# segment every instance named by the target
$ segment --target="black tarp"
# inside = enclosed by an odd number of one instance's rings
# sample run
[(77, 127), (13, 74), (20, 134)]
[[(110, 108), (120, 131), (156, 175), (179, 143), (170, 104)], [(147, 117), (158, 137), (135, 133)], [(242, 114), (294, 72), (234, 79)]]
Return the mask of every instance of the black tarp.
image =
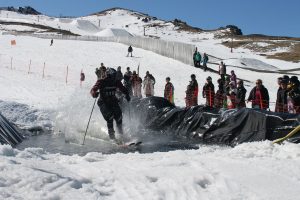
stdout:
[(13, 146), (23, 141), (23, 137), (11, 123), (0, 113), (0, 143), (3, 144), (8, 144), (12, 146)]
[(133, 114), (130, 115), (145, 128), (175, 135), (208, 144), (223, 144), (233, 146), (245, 142), (260, 141), (268, 139), (272, 140), (283, 137), (295, 127), (299, 125), (300, 119), (299, 115), (292, 114), (278, 113), (247, 108), (226, 110), (212, 108), (205, 106), (197, 106), (190, 108), (180, 108), (176, 107), (163, 98), (159, 97), (150, 97), (139, 100), (135, 98), (131, 103), (130, 109)]

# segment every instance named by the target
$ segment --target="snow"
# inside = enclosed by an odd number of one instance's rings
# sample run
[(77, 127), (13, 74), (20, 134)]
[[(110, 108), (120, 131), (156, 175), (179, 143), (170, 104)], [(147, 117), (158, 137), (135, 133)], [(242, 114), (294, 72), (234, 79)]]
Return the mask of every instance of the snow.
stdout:
[(300, 161), (299, 148), (297, 144), (274, 145), (269, 142), (241, 144), (234, 148), (222, 148), (214, 146), (204, 146), (199, 150), (176, 151), (164, 153), (141, 154), (135, 153), (106, 155), (91, 152), (83, 156), (67, 156), (56, 154), (49, 154), (41, 149), (27, 149), (20, 151), (7, 146), (0, 146), (0, 156), (1, 160), (0, 167), (0, 198), (5, 199), (137, 199), (191, 199), (220, 199), (224, 200), (231, 199), (270, 199), (279, 200), (284, 199), (288, 200), (298, 199), (298, 189), (300, 185), (299, 168)]
[[(234, 148), (215, 146), (200, 146), (199, 150), (183, 150), (145, 154), (133, 153), (125, 154), (121, 153), (106, 155), (94, 151), (84, 155), (65, 155), (49, 153), (42, 148), (28, 148), (24, 150), (18, 150), (5, 145), (0, 145), (0, 199), (167, 199), (292, 199), (298, 199), (298, 189), (300, 185), (300, 146), (296, 144), (273, 145), (270, 141), (242, 144)], [(162, 96), (166, 77), (170, 76), (175, 88), (175, 105), (184, 106), (185, 91), (191, 74), (196, 74), (201, 92), (207, 76), (211, 76), (216, 87), (217, 76), (143, 49), (134, 48), (134, 57), (126, 57), (128, 46), (116, 43), (83, 41), (55, 40), (54, 45), (50, 47), (50, 41), (31, 37), (4, 35), (0, 35), (0, 109), (2, 114), (21, 128), (30, 128), (41, 127), (51, 130), (64, 130), (70, 138), (75, 137), (82, 138), (81, 134), (85, 129), (94, 99), (90, 98), (89, 91), (96, 80), (94, 71), (102, 62), (108, 67), (122, 66), (123, 73), (128, 65), (134, 71), (140, 63), (140, 73), (142, 78), (147, 70), (156, 77), (155, 94)], [(238, 77), (252, 81), (247, 86), (248, 94), (256, 79), (261, 78), (264, 84), (269, 90), (271, 101), (275, 101), (277, 89), (276, 78), (282, 75), (278, 73), (273, 74), (256, 72), (247, 68), (272, 71), (299, 67), (299, 63), (293, 63), (265, 58), (243, 48), (236, 49), (233, 53), (221, 44), (222, 39), (215, 39), (213, 33), (188, 34), (184, 32), (177, 32), (169, 22), (162, 29), (148, 28), (146, 33), (156, 35), (167, 40), (173, 40), (195, 44), (199, 50), (223, 59), (226, 64), (239, 67), (228, 67), (227, 71), (234, 70)], [(123, 10), (116, 10), (105, 16), (89, 16), (81, 18), (62, 19), (40, 16), (39, 23), (54, 27), (60, 27), (78, 34), (91, 35), (100, 34), (103, 29), (106, 37), (114, 30), (124, 29), (135, 35), (142, 35), (145, 23)], [(106, 126), (98, 109), (95, 109), (91, 122), (88, 137), (94, 136), (100, 138), (106, 138)], [(2, 11), (0, 15), (0, 20), (38, 23), (37, 16), (28, 16)], [(81, 69), (86, 74), (86, 80), (80, 88), (79, 81)], [(17, 46), (10, 46), (10, 41), (16, 39)], [(199, 103), (203, 105), (204, 99), (199, 96)], [(209, 64), (208, 66), (216, 69), (218, 66)], [(99, 18), (102, 24), (98, 31)], [(155, 20), (155, 23), (165, 23), (160, 20)], [(42, 76), (45, 62), (45, 77)], [(66, 84), (67, 66), (69, 70)], [(7, 26), (10, 30), (16, 26)], [(18, 26), (18, 30), (22, 30), (22, 26)]]
[(107, 28), (95, 34), (96, 36), (105, 37), (132, 37), (132, 35), (130, 33), (123, 29), (115, 29)]

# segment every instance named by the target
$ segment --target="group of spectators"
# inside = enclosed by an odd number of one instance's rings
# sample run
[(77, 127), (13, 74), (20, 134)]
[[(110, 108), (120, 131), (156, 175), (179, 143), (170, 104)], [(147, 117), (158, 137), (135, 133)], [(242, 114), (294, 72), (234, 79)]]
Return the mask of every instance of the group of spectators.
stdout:
[[(263, 84), (261, 79), (256, 79), (256, 85), (250, 92), (248, 98), (246, 98), (247, 89), (245, 89), (243, 80), (237, 78), (234, 70), (230, 70), (230, 75), (226, 75), (226, 66), (224, 62), (221, 62), (219, 66), (219, 73), (220, 77), (217, 81), (218, 85), (216, 89), (210, 76), (206, 77), (206, 82), (202, 90), (202, 97), (206, 99), (206, 105), (211, 107), (232, 109), (245, 107), (248, 102), (252, 103), (252, 108), (267, 110), (269, 107), (270, 100), (268, 90)], [(277, 79), (279, 88), (278, 88), (275, 112), (279, 112), (300, 113), (300, 82), (296, 76), (290, 77), (286, 75)], [(155, 79), (154, 77), (148, 70), (143, 80), (136, 71), (131, 72), (129, 66), (123, 76), (120, 65), (117, 69), (116, 79), (122, 81), (131, 96), (142, 98), (143, 94), (146, 97), (154, 96), (154, 91)], [(186, 104), (186, 107), (190, 107), (198, 105), (198, 97), (199, 89), (197, 80), (195, 74), (191, 74), (191, 79), (187, 87), (185, 100)], [(174, 86), (170, 81), (170, 77), (167, 77), (164, 92), (164, 97), (174, 105)], [(99, 80), (105, 78), (106, 74), (106, 68), (102, 62), (101, 67), (96, 69), (96, 74)]]
[(207, 69), (207, 63), (209, 59), (207, 54), (205, 52), (203, 55), (203, 59), (200, 53), (198, 51), (196, 47), (195, 53), (194, 51), (193, 58), (194, 66), (198, 68), (202, 67), (201, 66), (200, 64), (202, 63), (203, 67), (203, 70), (206, 71)]
[[(225, 63), (221, 62), (219, 66), (219, 72), (220, 78), (217, 80), (218, 86), (216, 93), (214, 85), (210, 76), (207, 77), (205, 85), (203, 86), (202, 95), (206, 100), (206, 105), (211, 107), (220, 108), (225, 108), (229, 109), (246, 107), (246, 103), (250, 102), (252, 104), (252, 108), (261, 109), (265, 110), (269, 109), (270, 100), (268, 90), (263, 84), (261, 79), (256, 79), (256, 86), (252, 88), (247, 99), (246, 98), (247, 89), (245, 89), (243, 80), (237, 78), (237, 77), (233, 69), (228, 76), (226, 73), (226, 67)], [(288, 76), (287, 75), (278, 78), (278, 89), (275, 110), (275, 112), (296, 113), (300, 113), (300, 83), (297, 76)], [(198, 85), (195, 74), (192, 74), (190, 83), (187, 87), (186, 94), (186, 107), (198, 105)]]
[[(154, 86), (156, 81), (153, 75), (148, 72), (150, 71), (147, 71), (145, 76), (143, 80), (139, 75), (140, 74), (135, 71), (131, 71), (129, 66), (128, 68), (127, 66), (126, 72), (123, 74), (121, 70), (121, 66), (120, 65), (117, 69), (116, 76), (116, 80), (122, 81), (124, 85), (128, 91), (130, 96), (139, 97), (137, 98), (142, 98), (142, 88), (146, 97), (149, 97), (154, 95)], [(107, 68), (105, 67), (103, 63), (102, 62), (100, 68), (96, 68), (95, 72), (99, 81), (99, 79), (104, 79), (106, 76), (106, 72)]]

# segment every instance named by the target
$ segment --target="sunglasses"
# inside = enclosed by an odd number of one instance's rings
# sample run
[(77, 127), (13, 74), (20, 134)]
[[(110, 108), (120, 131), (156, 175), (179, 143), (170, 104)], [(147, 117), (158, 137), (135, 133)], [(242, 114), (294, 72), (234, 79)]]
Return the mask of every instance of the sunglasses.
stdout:
[(261, 85), (263, 83), (260, 82), (256, 82), (256, 85)]

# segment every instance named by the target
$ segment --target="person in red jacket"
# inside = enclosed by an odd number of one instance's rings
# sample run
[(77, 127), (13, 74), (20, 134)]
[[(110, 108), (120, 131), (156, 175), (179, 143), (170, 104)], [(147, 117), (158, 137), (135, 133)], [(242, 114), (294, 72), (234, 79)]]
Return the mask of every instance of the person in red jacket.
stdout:
[(170, 81), (170, 77), (167, 77), (166, 79), (166, 83), (164, 91), (164, 98), (168, 100), (170, 103), (174, 104), (174, 87), (172, 83)]
[(116, 72), (113, 68), (109, 68), (106, 72), (106, 77), (103, 79), (99, 79), (96, 83), (92, 88), (90, 92), (93, 98), (97, 98), (100, 93), (100, 96), (97, 103), (103, 116), (103, 117), (107, 122), (108, 134), (111, 139), (115, 139), (115, 133), (113, 124), (113, 120), (115, 119), (117, 126), (119, 134), (123, 134), (122, 123), (122, 111), (120, 108), (118, 100), (115, 94), (116, 94), (116, 90), (118, 89), (123, 93), (124, 93), (127, 100), (128, 101), (130, 101), (130, 97), (128, 91), (123, 85), (120, 80), (116, 80)]
[(256, 85), (251, 91), (247, 100), (252, 102), (252, 108), (256, 108), (266, 110), (268, 107), (269, 109), (269, 97), (268, 90), (263, 86), (262, 81), (262, 80), (260, 79), (256, 80)]
[(187, 85), (186, 98), (186, 107), (189, 107), (198, 105), (198, 85), (195, 74), (192, 74), (191, 76), (191, 80), (188, 86)]
[(213, 107), (214, 105), (214, 100), (215, 96), (214, 85), (212, 82), (212, 79), (209, 75), (206, 80), (207, 80), (207, 82), (203, 87), (203, 93), (202, 91), (203, 98), (206, 98), (206, 105), (210, 107)]
[(140, 98), (142, 98), (142, 91), (141, 93), (142, 83), (143, 81), (142, 80), (136, 72), (137, 71), (133, 71), (131, 79), (132, 83), (133, 96)]

